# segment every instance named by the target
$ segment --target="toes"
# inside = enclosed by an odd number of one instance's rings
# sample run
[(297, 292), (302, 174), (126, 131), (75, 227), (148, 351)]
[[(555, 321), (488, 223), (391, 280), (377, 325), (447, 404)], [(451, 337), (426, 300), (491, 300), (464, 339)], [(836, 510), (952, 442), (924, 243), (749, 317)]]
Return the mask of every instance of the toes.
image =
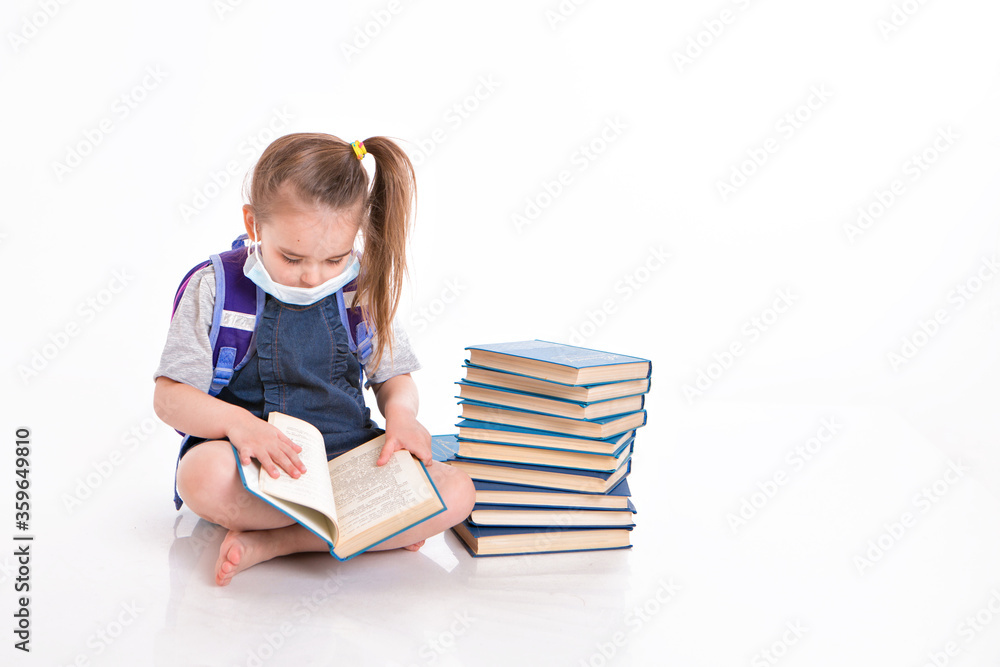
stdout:
[(220, 549), (220, 554), (216, 569), (216, 583), (221, 586), (227, 585), (238, 571), (240, 563), (243, 559), (243, 545), (240, 541), (237, 534), (230, 532), (224, 539)]
[(229, 550), (227, 557), (227, 561), (237, 568), (242, 558), (242, 549), (239, 548), (239, 545), (233, 545)]

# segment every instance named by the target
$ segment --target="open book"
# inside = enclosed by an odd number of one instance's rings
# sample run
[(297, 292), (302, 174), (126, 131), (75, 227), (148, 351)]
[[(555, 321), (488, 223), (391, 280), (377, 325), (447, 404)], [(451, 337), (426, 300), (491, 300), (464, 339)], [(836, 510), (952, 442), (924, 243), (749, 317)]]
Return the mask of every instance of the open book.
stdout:
[(299, 455), (308, 470), (296, 480), (282, 470), (278, 479), (271, 478), (255, 458), (248, 464), (240, 464), (238, 452), (234, 449), (242, 482), (249, 492), (282, 511), (325, 541), (330, 547), (331, 554), (339, 560), (346, 560), (407, 529), (443, 511), (445, 505), (422, 463), (406, 451), (397, 451), (383, 467), (375, 465), (384, 444), (385, 436), (380, 436), (327, 462), (322, 434), (309, 423), (282, 413), (271, 412), (267, 420), (303, 449)]

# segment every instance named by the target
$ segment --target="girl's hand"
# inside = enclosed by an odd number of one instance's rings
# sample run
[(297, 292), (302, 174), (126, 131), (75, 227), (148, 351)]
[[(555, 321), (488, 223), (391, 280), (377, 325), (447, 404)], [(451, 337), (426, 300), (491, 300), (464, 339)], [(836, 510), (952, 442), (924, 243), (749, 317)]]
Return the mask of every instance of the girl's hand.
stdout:
[(249, 463), (252, 458), (256, 458), (271, 477), (277, 479), (280, 475), (279, 468), (295, 479), (307, 470), (297, 454), (303, 450), (277, 428), (265, 421), (247, 412), (249, 417), (234, 424), (227, 432), (227, 436), (238, 452), (241, 463)]
[(405, 450), (428, 466), (434, 464), (431, 455), (431, 437), (426, 428), (413, 417), (406, 416), (386, 420), (386, 440), (376, 464), (380, 466), (385, 465), (396, 451)]
[(276, 428), (243, 408), (223, 401), (189, 385), (161, 376), (156, 379), (154, 402), (156, 413), (164, 422), (186, 433), (210, 440), (227, 438), (237, 450), (241, 463), (249, 463), (251, 458), (257, 458), (271, 477), (278, 478), (280, 468), (293, 477), (299, 477), (306, 470), (297, 453), (302, 450)]

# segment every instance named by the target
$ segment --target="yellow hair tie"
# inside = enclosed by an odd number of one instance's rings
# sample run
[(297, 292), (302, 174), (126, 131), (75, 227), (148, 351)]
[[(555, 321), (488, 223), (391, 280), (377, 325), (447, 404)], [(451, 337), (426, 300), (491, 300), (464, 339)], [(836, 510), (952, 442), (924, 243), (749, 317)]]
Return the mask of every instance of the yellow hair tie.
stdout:
[(351, 145), (358, 159), (361, 160), (367, 153), (366, 149), (362, 141), (359, 140), (352, 143)]

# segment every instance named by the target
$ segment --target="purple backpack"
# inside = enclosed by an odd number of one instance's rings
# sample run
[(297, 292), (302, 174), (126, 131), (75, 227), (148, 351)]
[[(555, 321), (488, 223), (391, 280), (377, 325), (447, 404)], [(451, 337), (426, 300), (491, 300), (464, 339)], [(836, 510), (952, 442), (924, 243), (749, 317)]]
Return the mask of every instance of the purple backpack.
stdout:
[[(229, 383), (235, 372), (242, 368), (255, 351), (254, 335), (257, 321), (263, 310), (265, 299), (265, 293), (242, 272), (248, 251), (245, 241), (248, 237), (244, 234), (234, 241), (231, 250), (212, 255), (210, 259), (192, 268), (181, 282), (173, 302), (172, 317), (192, 276), (210, 264), (215, 267), (216, 295), (209, 339), (213, 349), (213, 377), (209, 394), (215, 397)], [(363, 367), (372, 352), (372, 342), (375, 332), (364, 320), (359, 306), (345, 306), (345, 294), (349, 302), (357, 289), (357, 278), (336, 293), (341, 319), (347, 332), (350, 351), (356, 354)]]

